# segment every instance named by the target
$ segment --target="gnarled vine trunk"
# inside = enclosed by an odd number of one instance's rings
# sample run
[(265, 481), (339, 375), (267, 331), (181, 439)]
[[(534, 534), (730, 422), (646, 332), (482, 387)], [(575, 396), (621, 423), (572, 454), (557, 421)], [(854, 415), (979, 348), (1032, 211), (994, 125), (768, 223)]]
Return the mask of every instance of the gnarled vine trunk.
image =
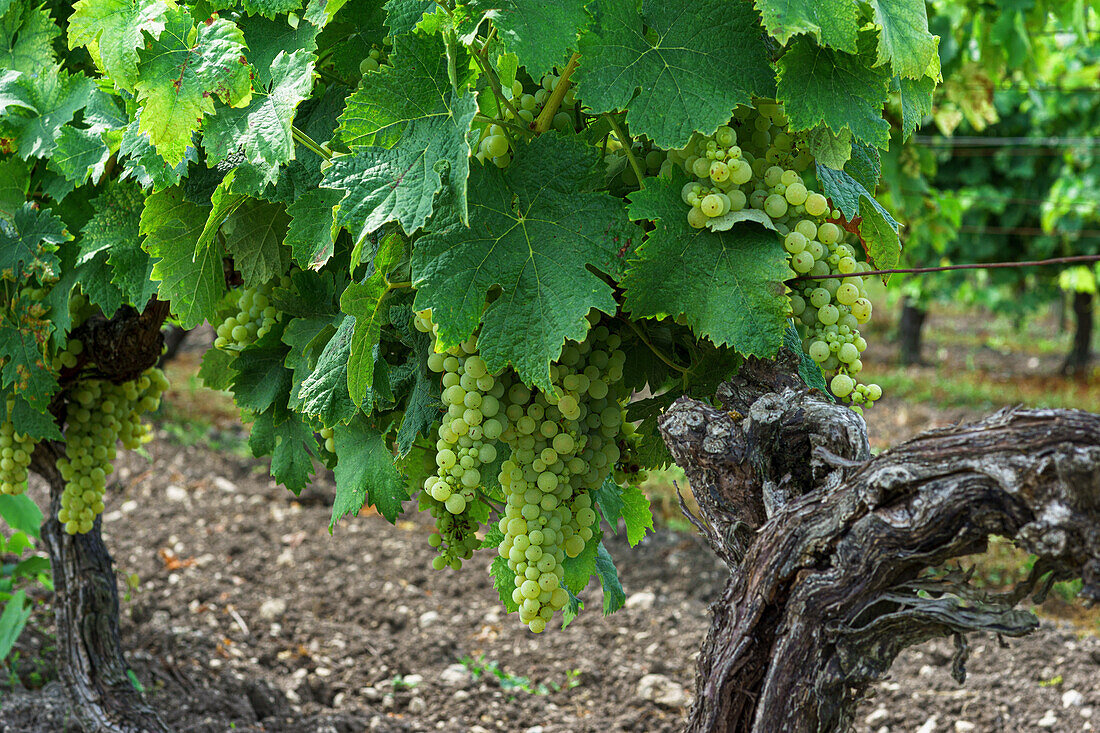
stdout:
[[(787, 354), (776, 363), (750, 360), (736, 379), (719, 387), (720, 409), (683, 397), (659, 421), (663, 437), (691, 482), (702, 516), (690, 517), (732, 572), (727, 587), (712, 607), (713, 621), (698, 662), (697, 695), (688, 722), (688, 731), (778, 733), (846, 730), (865, 690), (884, 675), (901, 649), (939, 635), (956, 637), (955, 677), (963, 680), (967, 653), (965, 632), (990, 631), (1009, 636), (1026, 634), (1038, 625), (1033, 615), (1012, 608), (1040, 583), (1040, 595), (1057, 579), (1083, 577), (1085, 598), (1100, 599), (1100, 416), (1073, 410), (1004, 410), (973, 424), (931, 431), (872, 458), (862, 417), (800, 384), (793, 355)], [(990, 534), (1009, 537), (1040, 558), (1029, 581), (1009, 594), (985, 594), (969, 586), (963, 574), (932, 577), (923, 571), (955, 557), (982, 551)]]
[[(135, 687), (123, 655), (119, 635), (119, 602), (113, 563), (101, 536), (101, 518), (97, 518), (91, 531), (84, 535), (67, 535), (56, 518), (65, 484), (55, 463), (64, 453), (64, 443), (45, 440), (35, 448), (30, 469), (42, 477), (49, 487), (50, 505), (41, 532), (52, 567), (59, 672), (71, 704), (73, 716), (87, 733), (158, 733), (169, 730)], [(132, 379), (158, 360), (162, 346), (160, 326), (167, 314), (167, 304), (154, 300), (141, 314), (129, 307), (121, 308), (112, 319), (94, 319), (73, 333), (85, 343), (82, 362), (62, 376), (62, 387), (79, 380), (89, 368), (96, 377), (120, 382)], [(66, 404), (63, 392), (50, 408), (60, 424), (64, 423)]]
[(51, 501), (47, 517), (42, 526), (42, 536), (50, 557), (54, 586), (53, 610), (55, 616), (59, 673), (72, 707), (74, 717), (85, 731), (100, 733), (141, 733), (167, 731), (166, 727), (135, 687), (123, 655), (119, 635), (119, 601), (113, 563), (101, 536), (101, 518), (97, 518), (92, 531), (84, 535), (67, 535), (56, 517), (65, 483), (52, 463), (63, 449), (60, 443), (45, 443), (36, 448), (34, 469), (48, 482)]

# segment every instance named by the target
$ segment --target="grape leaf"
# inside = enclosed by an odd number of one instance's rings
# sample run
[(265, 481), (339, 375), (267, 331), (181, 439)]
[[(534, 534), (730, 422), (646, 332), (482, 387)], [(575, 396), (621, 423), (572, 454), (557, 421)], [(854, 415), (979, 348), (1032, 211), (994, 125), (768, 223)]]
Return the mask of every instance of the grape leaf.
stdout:
[(242, 8), (246, 13), (257, 14), (269, 19), (274, 19), (279, 15), (300, 10), (302, 6), (302, 0), (211, 0), (211, 5), (215, 10)]
[(448, 189), (465, 222), (467, 213), (466, 192), (470, 149), (466, 137), (477, 108), (474, 95), (469, 90), (455, 91), (450, 87), (442, 42), (438, 37), (398, 37), (395, 56), (398, 67), (383, 69), (370, 75), (370, 81), (348, 98), (347, 107), (340, 117), (340, 138), (353, 149), (354, 155), (335, 158), (325, 175), (325, 185), (348, 192), (340, 204), (337, 219), (358, 241), (388, 221), (398, 220), (409, 235), (422, 226), (431, 213), (435, 194), (443, 188)]
[(24, 202), (21, 208), (15, 212), (14, 221), (0, 220), (0, 281), (5, 280), (19, 282), (32, 276), (42, 282), (55, 278), (60, 274), (60, 262), (56, 253), (58, 245), (71, 239), (62, 220), (49, 211), (41, 211), (31, 202)]
[(213, 390), (228, 390), (231, 386), (235, 372), (233, 365), (236, 359), (236, 355), (211, 347), (204, 353), (198, 375), (206, 387)]
[(819, 125), (808, 132), (806, 139), (808, 150), (817, 162), (835, 169), (842, 169), (852, 154), (852, 143), (850, 129), (842, 128), (837, 134), (824, 125)]
[(568, 50), (575, 48), (578, 35), (590, 22), (585, 9), (588, 0), (564, 0), (548, 3), (543, 0), (470, 0), (465, 7), (475, 15), (472, 25), (476, 25), (483, 18), (490, 18), (505, 48), (516, 56), (519, 62), (536, 81), (555, 66), (564, 64)]
[(356, 414), (356, 405), (352, 403), (348, 390), (349, 356), (351, 352), (352, 335), (356, 325), (356, 319), (352, 316), (343, 316), (336, 331), (320, 354), (313, 372), (303, 381), (298, 393), (301, 411), (318, 418), (326, 428), (349, 420)]
[(272, 62), (270, 68), (271, 81), (269, 87), (260, 88), (246, 107), (222, 109), (205, 124), (203, 142), (210, 164), (215, 164), (238, 152), (243, 153), (244, 159), (264, 172), (263, 183), (273, 183), (278, 175), (280, 165), (294, 158), (295, 146), (292, 136), (292, 125), (297, 106), (310, 95), (313, 84), (313, 55), (306, 51), (300, 50), (290, 54), (280, 53)]
[[(410, 452), (417, 437), (421, 433), (430, 438), (432, 427), (440, 418), (439, 386), (438, 380), (428, 367), (428, 355), (432, 353), (430, 336), (417, 330), (411, 325), (413, 316), (411, 307), (407, 305), (396, 305), (389, 308), (388, 320), (400, 335), (401, 342), (412, 350), (389, 375), (393, 393), (406, 395), (403, 406), (403, 417), (396, 436), (396, 442), (399, 457), (404, 457)], [(491, 463), (489, 468), (482, 470), (483, 488), (489, 491), (499, 491), (500, 487), (496, 477), (499, 472), (499, 465), (494, 471)], [(504, 451), (499, 451), (496, 463), (502, 463), (505, 458)]]
[(61, 130), (56, 142), (56, 147), (50, 155), (48, 161), (48, 167), (61, 175), (67, 180), (79, 186), (84, 184), (90, 177), (93, 183), (97, 183), (103, 174), (111, 152), (101, 135), (91, 130), (65, 126)]
[(333, 254), (335, 228), (335, 217), (334, 208), (343, 196), (341, 191), (319, 187), (305, 192), (287, 207), (287, 212), (291, 217), (284, 243), (291, 248), (293, 260), (304, 269), (321, 269)]
[(36, 410), (44, 411), (47, 407), (51, 397), (58, 389), (57, 376), (46, 363), (44, 355), (44, 346), (54, 326), (47, 317), (43, 317), (44, 306), (27, 297), (19, 297), (10, 301), (9, 307), (0, 311), (0, 354), (5, 355), (0, 367), (0, 387), (21, 396)]
[(346, 194), (339, 205), (337, 220), (358, 242), (388, 221), (398, 221), (408, 235), (421, 228), (432, 213), (435, 195), (442, 190), (448, 192), (450, 204), (465, 221), (467, 214), (467, 182), (470, 150), (467, 135), (477, 107), (473, 93), (463, 92), (445, 114), (427, 117), (410, 122), (397, 146), (389, 149), (374, 147), (361, 148), (351, 155), (335, 157), (325, 174), (325, 187), (344, 190)]
[(902, 122), (901, 126), (903, 139), (907, 139), (922, 124), (924, 117), (933, 114), (933, 95), (936, 85), (934, 78), (930, 76), (925, 76), (915, 80), (895, 76), (895, 81), (898, 85), (902, 115)]
[(149, 255), (160, 260), (153, 265), (152, 277), (160, 282), (158, 290), (161, 299), (172, 302), (172, 310), (184, 328), (192, 328), (208, 317), (213, 317), (218, 302), (225, 290), (225, 278), (222, 260), (225, 254), (217, 241), (197, 255), (195, 244), (207, 218), (209, 207), (201, 207), (186, 201), (179, 189), (169, 189), (147, 197), (140, 221), (140, 233), (146, 236), (142, 246)]
[(276, 327), (239, 353), (233, 365), (236, 372), (231, 383), (236, 404), (259, 414), (273, 407), (277, 408), (276, 420), (286, 419), (283, 415), (291, 386), (292, 372), (283, 365), (289, 348), (281, 342), (282, 328)]
[(31, 2), (19, 2), (0, 12), (0, 68), (36, 74), (53, 67), (56, 60), (52, 45), (54, 40), (61, 32), (50, 16), (49, 9), (43, 4), (37, 5)]
[(0, 160), (0, 218), (9, 221), (13, 221), (16, 213), (24, 206), (29, 188), (30, 172), (29, 164), (14, 157), (4, 160)]
[(724, 0), (644, 0), (642, 16), (637, 15), (635, 3), (616, 0), (597, 0), (593, 3), (595, 24), (579, 38), (582, 61), (578, 71), (578, 95), (596, 113), (626, 109), (631, 134), (646, 134), (659, 148), (682, 148), (695, 131), (710, 133), (729, 121), (734, 106), (750, 104), (753, 96), (775, 97), (774, 74), (758, 16), (749, 3)]
[(596, 571), (597, 548), (600, 544), (600, 536), (594, 527), (594, 535), (586, 544), (581, 553), (576, 557), (572, 558), (566, 557), (563, 562), (565, 574), (562, 582), (565, 588), (575, 594), (581, 593), (587, 585), (591, 577)]
[(330, 533), (341, 517), (357, 514), (368, 500), (384, 518), (394, 523), (402, 508), (402, 502), (410, 498), (403, 478), (394, 465), (392, 454), (383, 434), (376, 429), (363, 416), (357, 416), (348, 424), (334, 426), (334, 436), (338, 458), (335, 470), (336, 488), (337, 492), (330, 523)]
[(277, 56), (301, 51), (311, 54), (317, 49), (316, 38), (321, 28), (311, 22), (299, 22), (296, 27), (292, 27), (282, 19), (269, 20), (260, 16), (249, 16), (238, 20), (248, 48), (247, 58), (255, 71), (255, 83), (266, 88), (271, 83), (273, 75), (273, 62)]
[(332, 317), (322, 317), (313, 316), (293, 318), (285, 324), (282, 341), (290, 347), (283, 364), (292, 371), (292, 387), (288, 404), (291, 409), (301, 411), (302, 400), (299, 396), (302, 384), (311, 375), (321, 353), (327, 345), (335, 331)]
[(34, 74), (6, 74), (0, 78), (0, 108), (16, 99), (21, 99), (25, 111), (20, 114), (0, 113), (0, 131), (7, 137), (9, 129), (15, 138), (14, 152), (24, 159), (31, 157), (47, 157), (55, 148), (60, 131), (90, 99), (94, 83), (82, 74), (70, 74), (59, 66), (46, 68)]
[(515, 573), (509, 568), (507, 559), (497, 555), (490, 566), (490, 574), (493, 580), (493, 587), (497, 592), (504, 608), (507, 613), (513, 613), (518, 611), (519, 607), (511, 595), (515, 589)]
[(289, 264), (287, 252), (282, 243), (287, 230), (288, 217), (281, 205), (249, 198), (236, 208), (229, 216), (223, 228), (229, 235), (226, 239), (226, 248), (232, 256), (236, 269), (241, 272), (246, 287), (258, 286), (285, 272)]
[(795, 40), (778, 61), (779, 73), (777, 96), (783, 103), (791, 131), (808, 130), (824, 123), (836, 134), (846, 127), (854, 137), (884, 149), (888, 147), (890, 125), (881, 115), (888, 93), (889, 71), (872, 67), (867, 46), (874, 41), (865, 33), (860, 36), (860, 54), (856, 55), (817, 46), (804, 36)]
[(148, 135), (140, 130), (140, 112), (139, 117), (131, 122), (124, 131), (120, 145), (119, 155), (124, 158), (124, 169), (122, 177), (133, 179), (144, 187), (159, 191), (179, 184), (190, 163), (197, 162), (197, 152), (194, 147), (188, 146), (184, 159), (172, 167), (159, 155), (149, 141)]
[[(519, 150), (513, 163), (503, 171), (491, 166), (476, 167), (470, 178), (470, 225), (465, 226), (453, 208), (442, 206), (414, 250), (412, 264), (416, 309), (432, 308), (442, 349), (466, 340), (482, 322), (479, 350), (493, 372), (512, 363), (523, 381), (550, 390), (549, 363), (560, 354), (564, 339), (582, 341), (589, 327), (584, 317), (592, 307), (613, 314), (617, 307), (610, 286), (586, 268), (617, 272), (619, 251), (641, 235), (624, 217), (621, 202), (596, 190), (603, 180), (595, 171), (596, 153), (576, 140), (547, 133)], [(499, 284), (501, 296), (482, 312), (488, 290)]]
[(274, 409), (270, 409), (256, 416), (250, 430), (249, 446), (255, 458), (270, 454), (270, 473), (274, 479), (297, 495), (307, 486), (314, 471), (312, 458), (308, 447), (314, 443), (313, 431), (299, 416), (292, 414), (278, 423)]
[(372, 389), (375, 382), (375, 367), (383, 320), (386, 313), (383, 304), (391, 291), (386, 276), (396, 263), (401, 260), (405, 253), (404, 240), (397, 236), (383, 237), (373, 261), (372, 273), (360, 283), (350, 283), (342, 294), (340, 300), (341, 310), (354, 317), (354, 332), (350, 345), (350, 358), (347, 365), (347, 386), (352, 402), (369, 414), (373, 401)]
[(386, 17), (385, 24), (391, 29), (391, 33), (395, 36), (411, 33), (420, 22), (426, 12), (433, 11), (436, 7), (435, 0), (388, 0), (385, 4)]
[(94, 46), (101, 66), (119, 87), (132, 91), (138, 75), (138, 49), (144, 45), (143, 32), (156, 39), (165, 27), (165, 15), (169, 6), (162, 0), (79, 0), (73, 6), (73, 12), (68, 21), (67, 38), (69, 48), (74, 49), (78, 46)]
[(825, 194), (849, 221), (861, 216), (859, 233), (868, 254), (877, 269), (892, 269), (898, 264), (901, 248), (899, 233), (900, 225), (882, 205), (878, 203), (864, 186), (845, 171), (837, 171), (825, 166), (817, 165), (816, 172)]
[(601, 541), (598, 545), (595, 560), (595, 572), (600, 581), (603, 595), (603, 612), (604, 616), (610, 615), (623, 607), (626, 597), (618, 576), (618, 571), (610, 554)]
[(110, 269), (110, 282), (126, 302), (140, 310), (156, 292), (156, 282), (152, 280), (153, 264), (149, 256), (141, 248), (140, 222), (145, 199), (139, 186), (125, 182), (112, 182), (92, 203), (95, 212), (80, 231), (81, 255), (89, 259), (98, 253), (105, 255)]
[(108, 252), (104, 250), (99, 250), (83, 256), (77, 261), (80, 266), (82, 289), (88, 297), (90, 303), (99, 307), (105, 317), (111, 318), (124, 301), (123, 293), (119, 287), (112, 282), (113, 269), (108, 262)]
[(918, 79), (925, 75), (932, 57), (937, 51), (937, 39), (929, 32), (925, 0), (868, 0), (880, 27), (878, 49), (878, 65), (889, 63), (894, 72), (903, 77)]
[(21, 396), (15, 396), (13, 408), (10, 413), (10, 418), (16, 432), (25, 434), (35, 439), (52, 440), (64, 440), (63, 436), (52, 414), (35, 409)]
[(684, 315), (693, 331), (719, 345), (729, 344), (741, 354), (772, 358), (780, 346), (789, 307), (783, 281), (793, 276), (777, 234), (754, 224), (739, 224), (726, 233), (695, 230), (687, 223), (687, 210), (679, 194), (686, 178), (648, 178), (646, 188), (631, 195), (628, 209), (631, 219), (656, 221), (656, 225), (630, 262), (622, 282), (625, 309), (639, 319)]
[(857, 142), (852, 147), (852, 155), (843, 167), (844, 172), (849, 175), (871, 195), (877, 187), (881, 173), (881, 162), (878, 150), (871, 146)]
[[(339, 136), (341, 141), (354, 150), (375, 146), (390, 148), (402, 137), (402, 132), (411, 121), (452, 116), (454, 93), (449, 80), (446, 53), (440, 37), (411, 34), (394, 39), (393, 66), (383, 66), (365, 76), (363, 84), (347, 98), (345, 111), (339, 117)], [(461, 89), (469, 79), (469, 70), (458, 81)]]
[(592, 492), (593, 498), (608, 525), (613, 533), (617, 533), (619, 517), (624, 519), (628, 542), (632, 546), (636, 545), (654, 525), (649, 501), (641, 490), (636, 486), (631, 485), (624, 487), (620, 486), (609, 476), (598, 489)]
[(785, 45), (793, 35), (810, 34), (821, 44), (852, 53), (856, 51), (857, 35), (859, 19), (856, 5), (848, 0), (756, 0), (755, 5), (761, 13), (763, 22), (769, 34)]
[(174, 166), (184, 158), (192, 134), (201, 128), (203, 115), (214, 114), (214, 96), (219, 97), (232, 107), (248, 104), (251, 93), (251, 80), (245, 56), (244, 38), (239, 28), (228, 20), (216, 18), (196, 29), (186, 8), (173, 8), (165, 12), (165, 27), (157, 39), (148, 41), (147, 48), (140, 51), (139, 76), (135, 85), (137, 98), (141, 105), (140, 130), (147, 133), (152, 144), (167, 163)]
[(794, 324), (790, 322), (785, 333), (785, 346), (793, 353), (800, 357), (798, 372), (803, 381), (807, 386), (820, 390), (826, 398), (832, 400), (832, 396), (827, 389), (824, 375), (820, 366), (803, 350), (802, 341)]

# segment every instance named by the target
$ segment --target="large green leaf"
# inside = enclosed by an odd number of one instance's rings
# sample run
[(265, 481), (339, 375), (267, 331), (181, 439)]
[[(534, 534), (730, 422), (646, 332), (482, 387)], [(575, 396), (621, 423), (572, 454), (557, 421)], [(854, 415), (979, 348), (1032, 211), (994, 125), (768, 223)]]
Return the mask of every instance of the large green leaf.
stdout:
[(922, 124), (924, 117), (933, 114), (933, 95), (936, 85), (934, 78), (930, 76), (924, 76), (919, 79), (895, 78), (898, 85), (902, 115), (902, 130), (903, 138), (907, 138)]
[(361, 282), (349, 284), (341, 296), (340, 301), (342, 310), (354, 317), (354, 332), (350, 344), (350, 358), (347, 364), (347, 386), (353, 403), (369, 414), (373, 403), (372, 392), (375, 380), (374, 372), (382, 325), (388, 309), (383, 307), (391, 289), (385, 277), (393, 267), (405, 254), (404, 240), (398, 236), (389, 236), (383, 238), (375, 255), (371, 274)]
[(257, 416), (250, 429), (249, 445), (255, 457), (271, 455), (270, 471), (273, 478), (296, 494), (300, 493), (308, 483), (314, 470), (312, 458), (308, 448), (314, 441), (312, 429), (297, 415), (291, 414), (280, 422), (276, 420), (275, 409), (270, 409)]
[(81, 230), (81, 259), (90, 259), (101, 254), (109, 267), (110, 283), (117, 288), (123, 300), (141, 310), (156, 291), (156, 281), (152, 276), (152, 259), (141, 247), (140, 221), (145, 199), (141, 189), (131, 182), (114, 181), (107, 184), (102, 194), (93, 201), (94, 214)]
[(881, 115), (888, 93), (889, 71), (883, 67), (876, 68), (869, 47), (873, 42), (872, 35), (865, 33), (860, 36), (860, 54), (852, 54), (820, 47), (804, 36), (796, 39), (778, 61), (779, 75), (777, 95), (783, 103), (791, 131), (809, 130), (823, 123), (836, 133), (847, 127), (855, 138), (884, 149), (888, 147), (890, 124)]
[(73, 12), (68, 21), (67, 40), (70, 49), (95, 44), (101, 65), (116, 85), (131, 91), (137, 78), (138, 51), (144, 44), (143, 32), (156, 39), (165, 27), (165, 15), (170, 5), (162, 0), (79, 0), (73, 6)]
[(345, 425), (337, 425), (334, 430), (337, 458), (335, 473), (337, 495), (333, 507), (330, 529), (343, 517), (357, 514), (365, 503), (369, 502), (384, 517), (392, 523), (401, 511), (403, 501), (409, 498), (405, 481), (394, 465), (393, 456), (383, 434), (377, 430), (361, 415)]
[(304, 379), (298, 393), (299, 409), (306, 414), (317, 417), (326, 427), (349, 421), (356, 412), (356, 407), (348, 393), (349, 356), (352, 352), (352, 336), (357, 320), (352, 316), (344, 316), (337, 329), (320, 354), (312, 373)]
[(893, 269), (899, 261), (901, 248), (899, 233), (900, 225), (881, 204), (877, 202), (865, 186), (845, 171), (837, 171), (819, 164), (815, 170), (826, 195), (849, 221), (860, 217), (859, 233), (868, 254), (877, 269)]
[(485, 17), (490, 18), (507, 51), (515, 54), (519, 62), (536, 81), (555, 66), (564, 64), (569, 50), (576, 48), (577, 35), (587, 26), (589, 19), (584, 7), (588, 0), (559, 0), (553, 3), (542, 0), (471, 0), (466, 7), (476, 15), (475, 20)]
[(246, 287), (258, 286), (285, 272), (289, 264), (288, 253), (282, 242), (287, 230), (288, 217), (282, 205), (249, 198), (236, 207), (229, 216), (223, 228), (226, 233), (226, 248), (232, 257), (237, 270), (241, 272)]
[(92, 183), (98, 183), (103, 174), (111, 152), (99, 133), (89, 129), (82, 129), (67, 125), (61, 129), (56, 141), (56, 147), (49, 157), (48, 167), (61, 175), (68, 181), (81, 186), (91, 177)]
[(313, 84), (312, 76), (314, 57), (309, 51), (300, 50), (289, 54), (281, 53), (271, 62), (269, 73), (271, 78), (269, 85), (257, 91), (248, 105), (240, 108), (221, 109), (204, 127), (203, 144), (211, 164), (218, 163), (231, 155), (242, 154), (247, 162), (261, 170), (264, 184), (276, 182), (280, 166), (294, 158), (295, 146), (292, 136), (293, 122), (297, 106), (310, 95)]
[(50, 16), (49, 9), (42, 3), (23, 0), (4, 8), (0, 2), (0, 68), (36, 74), (52, 67), (56, 60), (52, 45), (54, 40), (61, 32)]
[(785, 45), (793, 35), (810, 34), (821, 44), (854, 53), (856, 48), (859, 19), (856, 4), (847, 0), (756, 0), (755, 5), (761, 13), (763, 22), (769, 34)]
[(286, 208), (291, 220), (284, 243), (291, 248), (292, 257), (299, 266), (305, 269), (320, 269), (332, 257), (335, 238), (335, 217), (334, 208), (344, 196), (342, 191), (319, 187), (305, 192)]
[[(443, 208), (413, 252), (413, 273), (417, 309), (432, 308), (443, 349), (469, 338), (480, 322), (485, 325), (479, 338), (479, 350), (493, 371), (512, 364), (523, 380), (550, 390), (549, 362), (559, 356), (565, 338), (582, 341), (589, 327), (584, 317), (592, 307), (613, 314), (617, 306), (610, 286), (587, 268), (617, 273), (619, 251), (639, 236), (638, 230), (626, 220), (620, 201), (597, 191), (602, 179), (594, 172), (595, 154), (578, 141), (549, 134), (518, 150), (513, 165), (502, 171), (491, 166), (475, 168), (470, 180), (470, 226), (465, 226), (452, 208)], [(485, 309), (486, 295), (493, 286), (501, 287), (501, 296)]]
[(274, 407), (276, 421), (283, 419), (292, 381), (292, 372), (283, 365), (289, 348), (281, 341), (281, 328), (276, 328), (240, 352), (233, 365), (235, 372), (232, 382), (232, 389), (236, 403), (240, 406), (257, 413), (262, 413)]
[(473, 93), (465, 89), (457, 92), (450, 87), (442, 42), (437, 36), (416, 35), (397, 38), (395, 67), (368, 74), (363, 85), (349, 98), (340, 122), (339, 137), (353, 149), (353, 155), (336, 157), (325, 174), (324, 186), (345, 191), (336, 220), (358, 240), (390, 221), (398, 221), (408, 235), (421, 227), (432, 212), (435, 194), (446, 188), (464, 223), (467, 215), (466, 193), (470, 150), (467, 137), (477, 106)]
[(18, 297), (12, 301), (8, 308), (0, 310), (0, 353), (4, 358), (0, 366), (0, 390), (21, 395), (35, 410), (44, 411), (47, 407), (51, 397), (58, 389), (57, 376), (46, 362), (44, 354), (44, 346), (54, 326), (45, 315), (41, 304), (27, 297)]
[(875, 12), (875, 19), (880, 27), (878, 49), (878, 64), (889, 63), (894, 73), (912, 79), (918, 79), (926, 74), (933, 56), (937, 50), (936, 38), (929, 32), (925, 0), (867, 0)]
[[(72, 120), (74, 114), (85, 106), (92, 97), (93, 81), (82, 74), (71, 74), (59, 66), (45, 68), (33, 74), (29, 73), (9, 72), (0, 74), (0, 137), (14, 137), (14, 150), (21, 158), (49, 156), (55, 149), (63, 127)], [(16, 101), (19, 108), (5, 112), (5, 107)]]
[(173, 312), (185, 328), (192, 328), (208, 317), (213, 318), (217, 307), (217, 303), (225, 291), (225, 278), (223, 264), (224, 253), (220, 244), (215, 242), (200, 253), (196, 253), (196, 242), (206, 222), (209, 209), (187, 202), (179, 189), (169, 189), (147, 197), (140, 221), (140, 232), (146, 236), (142, 246), (149, 255), (160, 260), (153, 265), (152, 277), (160, 282), (158, 292), (162, 300), (171, 301)]
[(595, 113), (626, 109), (631, 134), (645, 134), (661, 148), (683, 147), (695, 131), (710, 133), (729, 121), (733, 107), (751, 103), (752, 96), (774, 97), (774, 74), (758, 16), (749, 3), (726, 0), (645, 0), (641, 16), (635, 11), (635, 3), (616, 0), (596, 0), (592, 5), (596, 22), (579, 40), (582, 61), (578, 73), (579, 95)]
[(629, 212), (632, 219), (656, 221), (656, 225), (637, 252), (623, 280), (625, 309), (638, 318), (660, 318), (683, 315), (694, 332), (719, 345), (730, 345), (742, 354), (771, 358), (781, 345), (789, 307), (783, 281), (794, 276), (787, 265), (787, 258), (776, 233), (756, 224), (742, 223), (723, 233), (694, 229), (687, 223), (687, 211), (680, 194), (685, 178), (646, 178), (646, 188), (630, 196)]
[(274, 60), (278, 56), (301, 51), (311, 54), (316, 50), (316, 38), (320, 28), (309, 21), (299, 23), (294, 27), (281, 18), (271, 20), (258, 16), (248, 16), (238, 20), (238, 24), (242, 31), (248, 50), (246, 54), (249, 63), (254, 67), (255, 83), (265, 88), (271, 83), (274, 70)]
[(203, 116), (213, 114), (215, 96), (232, 106), (247, 104), (251, 93), (250, 71), (246, 61), (244, 39), (240, 29), (228, 19), (214, 18), (196, 28), (188, 11), (182, 8), (173, 8), (165, 12), (165, 26), (157, 39), (149, 41), (140, 53), (139, 76), (135, 86), (138, 100), (141, 104), (140, 130), (147, 133), (158, 153), (172, 166), (184, 159), (192, 134), (201, 128)]
[(42, 282), (55, 278), (60, 274), (60, 262), (56, 253), (59, 244), (71, 239), (62, 220), (49, 211), (40, 211), (34, 203), (26, 202), (15, 212), (14, 221), (0, 220), (0, 279), (18, 282), (30, 276)]

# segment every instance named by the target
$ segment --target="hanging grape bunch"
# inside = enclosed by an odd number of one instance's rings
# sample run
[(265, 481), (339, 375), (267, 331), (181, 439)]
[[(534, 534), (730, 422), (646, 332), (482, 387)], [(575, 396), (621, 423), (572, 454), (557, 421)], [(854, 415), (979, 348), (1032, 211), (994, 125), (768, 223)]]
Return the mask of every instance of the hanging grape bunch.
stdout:
[[(597, 518), (590, 493), (604, 482), (631, 440), (623, 406), (628, 396), (622, 384), (625, 353), (619, 349), (622, 338), (592, 317), (593, 327), (584, 343), (567, 342), (557, 363), (550, 365), (552, 392), (526, 386), (511, 371), (489, 374), (474, 338), (442, 353), (431, 352), (428, 367), (442, 374), (442, 405), (446, 412), (437, 429), (436, 456), (437, 472), (425, 481), (421, 501), (426, 502), (438, 526), (429, 543), (441, 552), (433, 562), (435, 569), (457, 568), (480, 545), (475, 534), (480, 524), (471, 510), (486, 480), (486, 472), (506, 449), (507, 457), (494, 469), (506, 501), (497, 525), (504, 538), (497, 549), (516, 577), (511, 599), (519, 606), (520, 620), (535, 632), (542, 632), (555, 613), (569, 602), (569, 593), (562, 585), (565, 558), (578, 556), (592, 537)], [(434, 333), (429, 311), (417, 314), (416, 327), (423, 332)]]
[[(511, 86), (511, 107), (503, 106), (499, 112), (493, 109), (482, 109), (483, 114), (505, 121), (506, 125), (486, 123), (480, 125), (481, 136), (474, 156), (481, 162), (490, 161), (501, 169), (510, 165), (515, 145), (515, 136), (523, 134), (518, 130), (509, 130), (507, 125), (528, 128), (534, 123), (561, 82), (561, 78), (555, 69), (555, 73), (544, 75), (538, 88), (528, 92), (520, 80), (515, 80)], [(575, 123), (574, 111), (577, 106), (574, 90), (571, 86), (564, 93), (551, 124), (552, 128), (559, 131), (572, 131)], [(481, 95), (479, 103), (489, 105), (495, 104), (491, 95)]]
[[(791, 297), (792, 309), (806, 353), (830, 375), (829, 385), (834, 395), (859, 411), (882, 397), (880, 386), (859, 384), (856, 378), (863, 368), (860, 357), (867, 344), (857, 328), (870, 320), (872, 310), (862, 273), (872, 270), (857, 239), (842, 226), (841, 212), (829, 209), (827, 197), (809, 188), (803, 175), (814, 159), (786, 129), (787, 121), (778, 103), (758, 102), (755, 109), (738, 107), (730, 124), (719, 128), (713, 136), (695, 135), (684, 149), (671, 151), (661, 171), (677, 165), (693, 179), (683, 186), (682, 199), (691, 207), (686, 214), (690, 226), (701, 229), (729, 214), (751, 209), (765, 213), (783, 239), (791, 269), (799, 275), (823, 278), (794, 281)], [(829, 275), (845, 275), (841, 278), (822, 277)]]
[(225, 297), (229, 307), (225, 310), (228, 314), (216, 329), (215, 347), (227, 351), (238, 351), (266, 335), (283, 317), (283, 313), (273, 305), (271, 299), (275, 287), (290, 288), (290, 277), (283, 276), (256, 287), (234, 289)]

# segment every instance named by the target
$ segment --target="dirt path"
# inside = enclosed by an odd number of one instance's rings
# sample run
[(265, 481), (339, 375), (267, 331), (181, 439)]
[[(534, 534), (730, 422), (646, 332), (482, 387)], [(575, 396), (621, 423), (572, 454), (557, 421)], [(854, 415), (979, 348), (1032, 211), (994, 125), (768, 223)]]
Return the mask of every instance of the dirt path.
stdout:
[[(139, 575), (139, 590), (123, 603), (124, 642), (141, 681), (174, 730), (191, 732), (262, 731), (357, 733), (361, 731), (658, 732), (679, 730), (693, 681), (693, 659), (707, 626), (706, 605), (720, 590), (725, 571), (695, 537), (663, 531), (629, 552), (620, 538), (609, 541), (629, 598), (626, 609), (603, 619), (599, 587), (590, 587), (583, 597), (589, 608), (566, 630), (533, 636), (499, 609), (485, 569), (488, 552), (468, 564), (459, 575), (429, 570), (428, 525), (415, 514), (393, 526), (376, 516), (362, 516), (327, 533), (332, 482), (325, 480), (298, 501), (269, 481), (261, 463), (159, 441), (151, 444), (151, 465), (133, 455), (120, 460), (119, 485), (111, 492), (105, 535), (121, 573)], [(949, 678), (950, 643), (938, 642), (906, 654), (860, 715), (859, 731), (1078, 731), (1090, 729), (1089, 713), (1100, 703), (1100, 640), (1047, 624), (1039, 634), (1000, 649), (993, 639), (974, 639), (970, 683), (961, 689)], [(55, 684), (39, 691), (0, 696), (0, 733), (69, 731)], [(33, 659), (46, 637), (31, 633), (23, 644), (23, 659)], [(500, 668), (500, 677), (486, 670), (475, 680), (469, 671), (488, 666)]]

